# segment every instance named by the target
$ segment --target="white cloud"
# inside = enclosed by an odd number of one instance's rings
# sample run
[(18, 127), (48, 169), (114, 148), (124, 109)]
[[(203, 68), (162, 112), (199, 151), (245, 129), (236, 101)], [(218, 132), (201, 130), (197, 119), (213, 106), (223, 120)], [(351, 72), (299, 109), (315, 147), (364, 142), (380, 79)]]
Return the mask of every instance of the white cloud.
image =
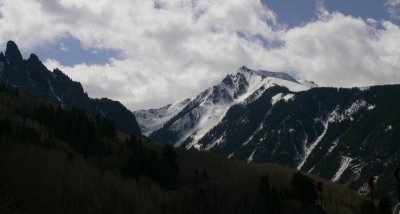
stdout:
[[(235, 70), (244, 63), (251, 66), (262, 65), (251, 53), (264, 52), (260, 41), (249, 40), (257, 36), (273, 40), (278, 34), (275, 14), (256, 0), (214, 0), (210, 1), (160, 0), (156, 2), (161, 8), (155, 7), (155, 2), (147, 0), (138, 1), (122, 0), (117, 4), (112, 0), (92, 1), (62, 0), (57, 1), (39, 0), (27, 2), (23, 0), (5, 0), (0, 12), (4, 15), (0, 22), (0, 42), (4, 44), (8, 39), (13, 39), (23, 48), (31, 49), (62, 37), (70, 36), (79, 39), (85, 47), (120, 49), (125, 59), (113, 60), (107, 65), (78, 65), (71, 67), (58, 66), (75, 80), (80, 81), (91, 96), (108, 96), (121, 101), (132, 109), (166, 104), (174, 99), (191, 96), (214, 83), (226, 74)], [(18, 27), (12, 26), (16, 19)], [(242, 33), (245, 37), (239, 37), (238, 32)]]
[(286, 56), (287, 64), (300, 73), (304, 78), (317, 81), (319, 84), (327, 86), (341, 86), (345, 87), (360, 86), (375, 84), (399, 83), (400, 79), (400, 30), (398, 26), (386, 21), (381, 22), (379, 27), (376, 23), (370, 23), (361, 19), (343, 15), (339, 13), (330, 13), (328, 19), (315, 21), (301, 27), (291, 29), (286, 32), (284, 39), (286, 43), (285, 47), (279, 50), (279, 55)]
[(388, 0), (385, 2), (385, 6), (386, 6), (389, 13), (392, 18), (396, 19), (400, 19), (400, 0)]
[[(119, 100), (131, 109), (158, 107), (182, 98), (193, 96), (207, 87), (221, 80), (225, 74), (234, 72), (240, 65), (247, 65), (252, 68), (276, 71), (293, 71), (298, 76), (328, 86), (361, 86), (375, 84), (400, 83), (400, 55), (400, 30), (398, 26), (386, 21), (366, 20), (329, 12), (325, 8), (322, 1), (316, 7), (316, 19), (304, 25), (289, 29), (282, 27), (275, 13), (262, 5), (259, 0), (170, 0), (140, 1), (120, 0), (118, 4), (110, 0), (83, 1), (79, 0), (34, 0), (30, 1), (18, 0), (4, 0), (0, 8), (0, 43), (4, 44), (8, 39), (13, 39), (23, 48), (31, 49), (65, 37), (76, 37), (86, 47), (94, 48), (117, 49), (124, 55), (124, 59), (113, 59), (107, 65), (90, 65), (82, 64), (69, 67), (63, 66), (51, 59), (45, 61), (49, 68), (58, 67), (69, 75), (72, 79), (82, 82), (89, 95), (96, 97), (108, 97)], [(262, 43), (266, 41), (283, 43), (283, 45), (274, 48)]]
[(316, 3), (316, 12), (319, 19), (326, 19), (328, 18), (330, 14), (326, 9), (325, 5), (325, 1), (323, 0), (317, 0)]

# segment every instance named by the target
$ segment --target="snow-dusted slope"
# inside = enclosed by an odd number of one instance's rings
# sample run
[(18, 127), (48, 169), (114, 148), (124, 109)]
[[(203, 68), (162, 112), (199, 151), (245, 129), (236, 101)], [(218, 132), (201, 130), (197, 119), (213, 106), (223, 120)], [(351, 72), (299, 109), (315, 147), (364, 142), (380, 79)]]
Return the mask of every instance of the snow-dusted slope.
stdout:
[(191, 100), (192, 99), (184, 99), (169, 105), (162, 107), (158, 109), (142, 110), (135, 111), (134, 113), (137, 120), (140, 125), (141, 130), (143, 134), (144, 135), (148, 136), (156, 130), (160, 129), (166, 122), (182, 110)]
[[(241, 103), (252, 102), (260, 97), (263, 92), (274, 86), (282, 86), (293, 92), (308, 90), (310, 87), (302, 84), (294, 78), (287, 74), (283, 73), (264, 71), (255, 71), (243, 66), (239, 68), (236, 74), (229, 74), (218, 84), (202, 92), (194, 99), (189, 102), (179, 103), (174, 105), (169, 105), (156, 110), (143, 110), (135, 112), (136, 116), (144, 134), (148, 135), (153, 133), (161, 139), (166, 137), (160, 137), (168, 134), (170, 139), (169, 143), (179, 146), (184, 143), (191, 147), (199, 148), (195, 144), (223, 119), (227, 111), (234, 105)], [(179, 106), (179, 108), (174, 107), (175, 105)]]

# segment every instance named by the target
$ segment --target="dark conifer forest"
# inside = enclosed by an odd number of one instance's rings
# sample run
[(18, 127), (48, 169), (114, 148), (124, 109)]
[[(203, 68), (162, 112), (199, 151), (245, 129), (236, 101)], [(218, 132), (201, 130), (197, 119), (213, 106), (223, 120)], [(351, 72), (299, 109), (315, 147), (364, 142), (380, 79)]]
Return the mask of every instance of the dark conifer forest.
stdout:
[[(126, 135), (116, 130), (112, 122), (100, 115), (93, 117), (78, 109), (65, 109), (34, 97), (18, 90), (1, 85), (0, 93), (0, 213), (359, 213), (370, 206), (383, 210), (390, 206), (391, 201), (385, 200), (378, 205), (379, 198), (374, 206), (365, 198), (352, 191), (323, 179), (297, 172), (291, 169), (272, 164), (253, 164), (235, 160), (229, 160), (206, 153), (192, 150), (176, 149), (169, 145), (163, 145), (141, 136)], [(323, 185), (323, 191), (318, 191), (316, 187), (317, 181)]]

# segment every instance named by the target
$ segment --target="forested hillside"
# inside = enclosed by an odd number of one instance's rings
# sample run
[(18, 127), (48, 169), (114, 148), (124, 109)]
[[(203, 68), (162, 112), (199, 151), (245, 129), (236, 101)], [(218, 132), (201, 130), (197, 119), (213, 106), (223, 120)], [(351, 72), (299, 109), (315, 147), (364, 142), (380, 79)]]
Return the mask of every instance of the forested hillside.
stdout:
[[(267, 164), (260, 165), (225, 159), (198, 151), (176, 150), (170, 146), (166, 146), (133, 136), (126, 136), (116, 131), (111, 122), (100, 116), (93, 118), (77, 109), (67, 110), (39, 100), (20, 91), (1, 86), (0, 95), (0, 213), (267, 213), (290, 213), (295, 210), (299, 213), (323, 213), (322, 209), (329, 213), (357, 213), (368, 205), (368, 200), (345, 188), (315, 177), (307, 177), (288, 168)], [(314, 188), (317, 182), (323, 182), (323, 202), (321, 207), (319, 192)]]

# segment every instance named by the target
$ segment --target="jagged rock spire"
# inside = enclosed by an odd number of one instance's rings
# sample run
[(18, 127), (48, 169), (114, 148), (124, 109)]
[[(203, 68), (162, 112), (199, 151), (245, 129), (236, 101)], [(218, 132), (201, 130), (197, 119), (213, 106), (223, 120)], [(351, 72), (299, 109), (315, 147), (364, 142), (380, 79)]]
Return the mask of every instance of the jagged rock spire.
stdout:
[(12, 65), (17, 65), (22, 63), (23, 61), (22, 55), (21, 54), (16, 43), (12, 41), (8, 41), (7, 43), (7, 47), (5, 52), (5, 56)]
[[(49, 71), (47, 69), (40, 60), (37, 55), (33, 54), (31, 54), (29, 58), (26, 62), (28, 66), (29, 67), (30, 67), (33, 73), (46, 73)], [(44, 75), (46, 74), (42, 74)]]

